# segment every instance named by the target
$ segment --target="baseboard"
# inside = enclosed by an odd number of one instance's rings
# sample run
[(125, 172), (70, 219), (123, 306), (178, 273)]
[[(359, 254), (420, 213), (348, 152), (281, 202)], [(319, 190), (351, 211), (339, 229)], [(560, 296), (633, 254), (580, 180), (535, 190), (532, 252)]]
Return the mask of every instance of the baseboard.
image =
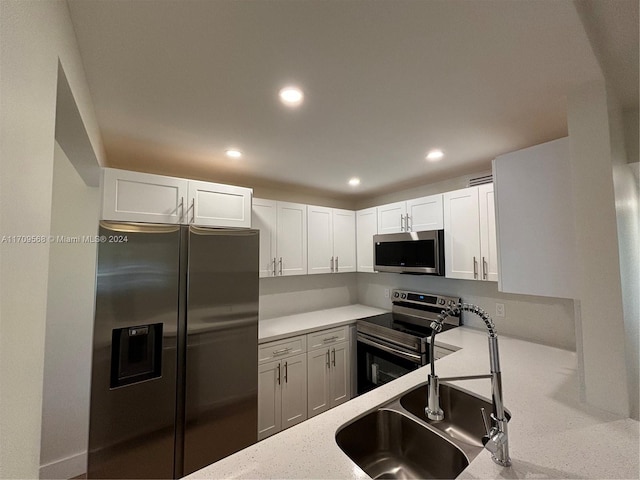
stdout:
[(87, 458), (87, 452), (85, 451), (75, 455), (55, 461), (45, 465), (41, 465), (39, 473), (39, 479), (60, 479), (67, 480), (85, 473), (86, 472)]

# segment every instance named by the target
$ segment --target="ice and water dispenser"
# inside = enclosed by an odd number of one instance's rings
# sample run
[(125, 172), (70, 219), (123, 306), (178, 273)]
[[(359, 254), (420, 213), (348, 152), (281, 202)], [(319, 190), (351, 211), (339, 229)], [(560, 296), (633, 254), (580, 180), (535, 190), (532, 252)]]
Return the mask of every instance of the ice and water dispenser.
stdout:
[(113, 329), (112, 334), (111, 369), (110, 388), (116, 388), (151, 379), (161, 377), (162, 341), (162, 323), (143, 325)]

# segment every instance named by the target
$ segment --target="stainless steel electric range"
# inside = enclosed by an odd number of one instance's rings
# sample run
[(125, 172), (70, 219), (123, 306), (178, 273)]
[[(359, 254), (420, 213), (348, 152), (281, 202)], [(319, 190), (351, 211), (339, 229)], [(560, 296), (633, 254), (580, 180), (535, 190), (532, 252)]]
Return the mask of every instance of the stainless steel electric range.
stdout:
[[(431, 331), (430, 324), (442, 310), (451, 305), (459, 303), (461, 299), (437, 294), (422, 293), (395, 289), (392, 293), (393, 306), (391, 312), (357, 320), (357, 391), (359, 395), (397, 378), (428, 363)], [(460, 326), (460, 317), (449, 317), (445, 320), (443, 331)]]

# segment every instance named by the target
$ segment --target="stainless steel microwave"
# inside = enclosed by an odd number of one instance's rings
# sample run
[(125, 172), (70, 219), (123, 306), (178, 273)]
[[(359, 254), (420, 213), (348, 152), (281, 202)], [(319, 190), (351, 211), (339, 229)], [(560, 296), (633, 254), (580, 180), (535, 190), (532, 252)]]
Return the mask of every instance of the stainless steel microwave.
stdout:
[(387, 272), (421, 274), (444, 276), (445, 272), (444, 259), (444, 230), (432, 230), (426, 231), (376, 235), (373, 236), (374, 248), (374, 271)]

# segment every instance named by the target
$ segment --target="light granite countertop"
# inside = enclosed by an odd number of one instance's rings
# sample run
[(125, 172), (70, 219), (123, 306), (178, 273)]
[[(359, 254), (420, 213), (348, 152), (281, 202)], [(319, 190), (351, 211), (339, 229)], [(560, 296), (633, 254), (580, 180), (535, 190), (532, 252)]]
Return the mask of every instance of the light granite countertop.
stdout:
[(376, 315), (388, 312), (378, 308), (357, 304), (346, 306), (303, 313), (259, 321), (259, 331), (258, 333), (259, 343), (263, 343), (288, 337), (295, 335), (300, 335), (323, 329), (354, 323), (358, 319)]
[[(591, 408), (580, 403), (575, 353), (507, 337), (499, 337), (505, 404), (513, 416), (509, 424), (510, 447), (513, 466), (504, 469), (492, 462), (488, 452), (481, 452), (458, 478), (465, 479), (558, 478), (639, 479), (639, 423)], [(425, 381), (429, 370), (427, 366), (347, 402), (189, 475), (189, 479), (248, 478), (344, 478), (363, 479), (370, 478), (340, 450), (335, 441), (335, 433), (345, 423)], [(441, 376), (486, 373), (489, 367), (487, 337), (485, 333), (464, 326), (439, 334), (437, 339), (461, 349), (436, 362), (436, 371)], [(490, 398), (490, 382), (485, 380), (456, 382), (466, 389)]]

